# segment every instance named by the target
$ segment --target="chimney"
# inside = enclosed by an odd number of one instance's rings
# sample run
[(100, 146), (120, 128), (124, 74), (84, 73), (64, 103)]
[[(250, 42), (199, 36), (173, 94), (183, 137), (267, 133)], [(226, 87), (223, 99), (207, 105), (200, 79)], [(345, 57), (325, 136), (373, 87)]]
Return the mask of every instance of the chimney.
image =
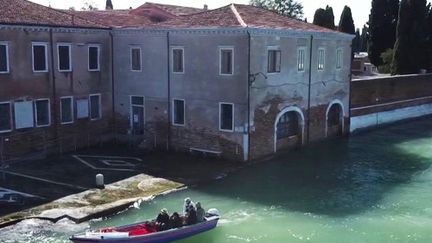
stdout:
[(208, 5), (206, 4), (205, 3), (203, 8), (204, 10), (208, 10)]

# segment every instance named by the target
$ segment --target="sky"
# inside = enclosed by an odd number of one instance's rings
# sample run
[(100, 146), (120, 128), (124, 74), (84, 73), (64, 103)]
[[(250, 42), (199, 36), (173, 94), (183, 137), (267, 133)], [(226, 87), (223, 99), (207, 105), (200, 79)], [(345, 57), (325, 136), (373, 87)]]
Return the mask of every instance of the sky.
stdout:
[[(352, 10), (355, 27), (360, 28), (368, 21), (371, 5), (371, 0), (297, 0), (303, 3), (305, 16), (308, 20), (308, 22), (312, 22), (315, 11), (319, 8), (325, 8), (326, 5), (333, 7), (335, 18), (335, 24), (338, 25), (341, 13), (345, 5), (348, 5)], [(250, 0), (174, 0), (147, 0), (150, 2), (179, 5), (202, 8), (206, 3), (210, 9), (227, 5), (231, 3), (248, 4)], [(105, 6), (105, 0), (32, 0), (31, 1), (48, 6), (50, 5), (54, 8), (61, 8), (66, 9), (73, 6), (77, 10), (84, 6), (84, 2), (93, 2), (99, 9), (103, 9)], [(115, 9), (123, 9), (131, 7), (135, 8), (146, 2), (146, 0), (112, 0)]]

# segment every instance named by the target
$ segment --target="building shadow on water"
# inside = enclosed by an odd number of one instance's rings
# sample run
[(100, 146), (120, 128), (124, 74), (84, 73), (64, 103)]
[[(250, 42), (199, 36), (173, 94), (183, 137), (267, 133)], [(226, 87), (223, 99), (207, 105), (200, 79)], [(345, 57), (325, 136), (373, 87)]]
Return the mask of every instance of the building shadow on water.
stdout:
[[(291, 210), (335, 217), (341, 217), (362, 212), (377, 207), (388, 192), (399, 186), (410, 182), (415, 175), (428, 169), (431, 165), (432, 158), (428, 155), (409, 151), (409, 146), (432, 146), (432, 122), (428, 120), (421, 120), (406, 124), (394, 126), (344, 139), (339, 139), (328, 142), (319, 143), (300, 150), (280, 154), (269, 162), (258, 164), (236, 173), (225, 180), (216, 183), (209, 188), (204, 188), (207, 192), (230, 198), (236, 198), (270, 206), (275, 205)], [(426, 139), (430, 144), (415, 143), (420, 139)], [(400, 144), (408, 145), (408, 150), (401, 149)]]

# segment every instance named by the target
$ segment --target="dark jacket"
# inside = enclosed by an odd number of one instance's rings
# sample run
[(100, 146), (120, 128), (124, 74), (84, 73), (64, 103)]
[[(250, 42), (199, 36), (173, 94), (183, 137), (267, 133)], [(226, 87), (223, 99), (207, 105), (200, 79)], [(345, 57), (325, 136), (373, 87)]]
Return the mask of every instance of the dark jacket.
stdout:
[(186, 224), (188, 225), (192, 225), (197, 223), (197, 215), (196, 210), (192, 207), (190, 207), (186, 217)]

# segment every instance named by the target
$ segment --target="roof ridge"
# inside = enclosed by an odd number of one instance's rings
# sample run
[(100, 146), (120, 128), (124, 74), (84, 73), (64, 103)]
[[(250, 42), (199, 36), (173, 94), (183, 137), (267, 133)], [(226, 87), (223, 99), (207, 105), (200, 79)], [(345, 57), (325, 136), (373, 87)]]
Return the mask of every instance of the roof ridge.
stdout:
[(205, 10), (200, 8), (187, 6), (177, 5), (171, 4), (167, 4), (152, 2), (145, 2), (144, 4), (138, 7), (138, 8), (146, 4), (158, 5), (165, 6), (177, 7), (188, 8), (199, 10)]
[(235, 16), (237, 20), (242, 27), (248, 27), (248, 26), (243, 19), (240, 14), (237, 10), (234, 4), (232, 3), (230, 6), (230, 8)]

